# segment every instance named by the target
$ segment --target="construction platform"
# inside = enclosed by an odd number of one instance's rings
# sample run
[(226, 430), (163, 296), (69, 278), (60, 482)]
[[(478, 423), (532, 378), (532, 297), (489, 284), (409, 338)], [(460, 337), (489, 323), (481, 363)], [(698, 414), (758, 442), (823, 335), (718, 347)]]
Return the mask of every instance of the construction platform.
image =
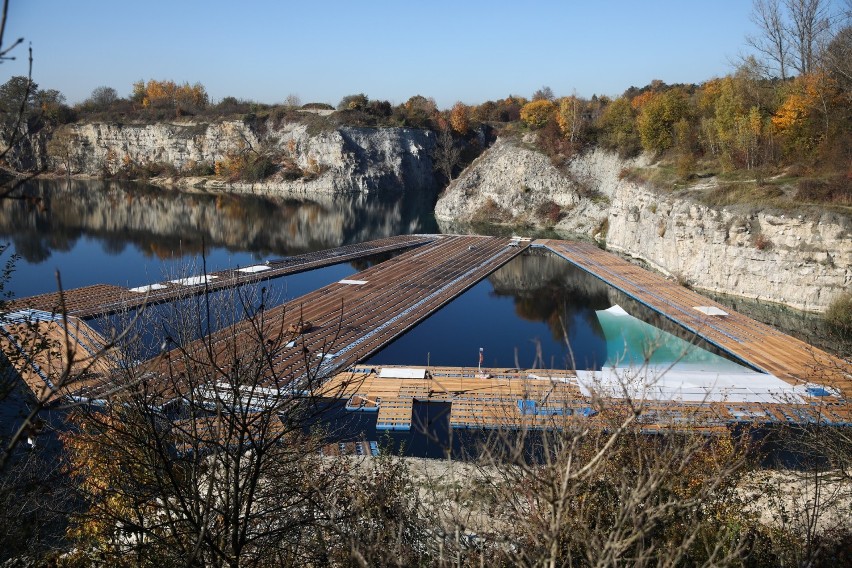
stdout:
[(644, 430), (690, 427), (705, 430), (714, 430), (740, 423), (762, 424), (815, 423), (852, 426), (852, 406), (841, 400), (818, 396), (799, 398), (798, 402), (768, 402), (754, 403), (724, 400), (672, 401), (602, 397), (592, 393), (573, 371), (534, 369), (490, 369), (383, 365), (374, 367), (358, 366), (336, 375), (324, 386), (327, 397), (344, 400), (346, 411), (376, 413), (376, 430), (406, 431), (425, 426), (414, 423), (413, 408), (415, 402), (450, 403), (449, 423), (452, 428), (475, 429), (544, 429), (565, 428), (571, 420), (602, 427), (612, 427), (612, 421), (633, 413)]
[[(764, 385), (760, 396), (714, 395), (703, 401), (647, 399), (645, 417), (659, 416), (659, 422), (699, 417), (704, 423), (719, 425), (739, 421), (849, 424), (852, 395), (852, 365), (716, 303), (711, 300), (587, 243), (475, 236), (419, 235), (393, 238), (307, 255), (285, 267), (286, 261), (170, 282), (134, 291), (89, 287), (66, 293), (65, 308), (72, 317), (61, 319), (50, 314), (59, 303), (50, 295), (21, 299), (3, 326), (2, 347), (37, 397), (47, 401), (66, 396), (76, 400), (102, 400), (121, 387), (127, 370), (108, 349), (103, 356), (93, 357), (108, 344), (82, 321), (82, 316), (108, 313), (130, 293), (138, 301), (165, 301), (190, 293), (197, 294), (389, 251), (404, 251), (398, 256), (265, 312), (263, 326), (249, 319), (135, 365), (134, 377), (144, 377), (149, 389), (160, 389), (162, 398), (183, 396), (202, 387), (191, 379), (188, 359), (217, 368), (218, 376), (226, 376), (236, 353), (261, 344), (265, 369), (254, 390), (270, 397), (300, 395), (308, 382), (312, 388), (329, 379), (322, 392), (345, 400), (352, 411), (376, 412), (381, 429), (410, 429), (413, 402), (425, 399), (452, 403), (451, 424), (455, 427), (543, 427), (569, 415), (594, 420), (596, 394), (590, 395), (589, 379), (570, 371), (489, 372), (488, 379), (469, 374), (474, 371), (429, 369), (429, 377), (384, 379), (364, 368), (342, 374), (394, 340), (531, 246), (545, 248), (599, 278), (713, 344), (749, 366), (762, 372), (740, 378)], [(768, 377), (791, 389), (789, 405), (774, 399)], [(39, 337), (64, 349), (45, 349), (28, 356)], [(217, 397), (218, 385), (206, 383), (203, 396)], [(623, 404), (613, 397), (613, 408)]]
[[(525, 250), (526, 246), (515, 245), (507, 238), (476, 236), (440, 236), (431, 243), (406, 252), (346, 279), (326, 286), (283, 305), (270, 309), (264, 316), (264, 321), (277, 323), (262, 330), (264, 344), (269, 345), (267, 378), (260, 386), (267, 389), (304, 389), (306, 383), (316, 384), (317, 377), (327, 377), (375, 353)], [(159, 368), (151, 371), (170, 376), (180, 376), (184, 371), (182, 361), (203, 357), (214, 358), (219, 368), (226, 369), (233, 357), (233, 346), (242, 342), (257, 343), (258, 330), (256, 322), (244, 321), (190, 344), (165, 357)]]
[(119, 357), (104, 338), (79, 318), (72, 316), (66, 317), (36, 310), (24, 310), (6, 316), (4, 325), (0, 325), (0, 349), (15, 369), (40, 403), (50, 403), (59, 399), (72, 398), (74, 392), (98, 390), (104, 398), (108, 397), (113, 384), (112, 379), (120, 366)]

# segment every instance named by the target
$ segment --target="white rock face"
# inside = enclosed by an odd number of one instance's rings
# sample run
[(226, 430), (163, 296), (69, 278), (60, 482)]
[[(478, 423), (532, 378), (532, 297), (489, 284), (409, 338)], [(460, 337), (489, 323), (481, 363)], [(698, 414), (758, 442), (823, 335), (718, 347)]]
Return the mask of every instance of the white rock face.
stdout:
[(534, 222), (537, 209), (551, 200), (564, 209), (573, 209), (580, 201), (575, 182), (552, 165), (547, 157), (536, 151), (524, 148), (507, 140), (500, 139), (476, 160), (455, 180), (449, 185), (437, 203), (435, 211), (436, 218), (442, 221), (466, 223), (475, 220), (478, 212), (491, 201), (507, 213), (505, 223), (517, 223)]
[(576, 158), (568, 165), (567, 173), (555, 168), (544, 154), (508, 140), (500, 139), (450, 184), (436, 204), (435, 216), (438, 220), (449, 225), (475, 221), (478, 213), (491, 202), (507, 213), (503, 222), (510, 224), (541, 226), (547, 222), (541, 215), (542, 208), (553, 202), (566, 214), (553, 228), (564, 235), (593, 235), (598, 231), (609, 213), (609, 203), (620, 182), (618, 178), (621, 170), (637, 162), (620, 160), (616, 154), (598, 150)]
[(633, 184), (624, 184), (616, 194), (610, 212), (606, 247), (643, 259), (659, 271), (679, 276), (698, 288), (786, 304), (805, 311), (824, 311), (836, 297), (852, 288), (852, 223), (849, 218), (834, 213), (824, 213), (811, 216), (730, 209), (717, 210), (689, 200), (665, 197)]
[(100, 175), (105, 169), (113, 173), (126, 163), (145, 164), (155, 162), (168, 163), (181, 171), (194, 163), (211, 165), (226, 159), (230, 152), (254, 151), (271, 155), (275, 159), (289, 158), (304, 170), (323, 172), (312, 179), (288, 180), (278, 177), (254, 184), (195, 179), (191, 183), (184, 179), (181, 184), (259, 193), (305, 194), (383, 191), (418, 191), (434, 189), (432, 154), (436, 138), (431, 131), (405, 128), (342, 128), (310, 135), (305, 124), (286, 123), (276, 127), (269, 124), (255, 130), (241, 120), (191, 123), (180, 122), (143, 125), (91, 123), (72, 126), (77, 142), (73, 161), (76, 173)]
[[(436, 205), (436, 216), (443, 227), (471, 221), (489, 200), (507, 212), (507, 223), (543, 224), (537, 212), (542, 203), (553, 200), (568, 214), (553, 228), (566, 235), (579, 234), (606, 240), (607, 248), (642, 259), (661, 272), (679, 277), (697, 288), (786, 304), (801, 310), (824, 311), (836, 297), (852, 288), (852, 218), (835, 213), (805, 214), (780, 214), (742, 208), (714, 209), (686, 197), (660, 195), (649, 188), (622, 178), (622, 170), (647, 163), (645, 159), (626, 161), (611, 152), (596, 150), (572, 160), (565, 174), (553, 166), (545, 155), (502, 139), (480, 157), (449, 186)], [(604, 235), (604, 221), (609, 223)]]

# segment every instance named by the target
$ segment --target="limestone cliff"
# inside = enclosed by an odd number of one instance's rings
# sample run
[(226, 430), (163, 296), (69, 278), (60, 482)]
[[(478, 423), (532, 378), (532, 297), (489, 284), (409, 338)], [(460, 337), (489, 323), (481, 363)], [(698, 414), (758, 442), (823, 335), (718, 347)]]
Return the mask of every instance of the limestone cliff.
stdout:
[(556, 203), (564, 216), (553, 228), (563, 236), (584, 235), (605, 241), (608, 248), (643, 260), (659, 271), (682, 279), (697, 288), (785, 304), (806, 311), (824, 311), (835, 298), (852, 287), (852, 218), (836, 213), (776, 213), (756, 208), (735, 207), (716, 209), (703, 204), (686, 194), (663, 194), (624, 177), (621, 172), (638, 164), (599, 149), (575, 158), (564, 172), (554, 167), (545, 156), (516, 142), (499, 140), (449, 186), (436, 205), (436, 215), (442, 230), (463, 231), (466, 223), (475, 222), (488, 212), (511, 224), (543, 225), (548, 223), (546, 203)]
[(606, 237), (607, 247), (641, 258), (660, 271), (674, 275), (699, 288), (785, 304), (805, 311), (824, 311), (837, 296), (852, 288), (852, 219), (835, 213), (775, 213), (757, 209), (731, 208), (715, 209), (686, 198), (660, 195), (636, 184), (626, 183), (616, 192), (609, 215), (609, 231)]
[(436, 204), (435, 216), (445, 228), (459, 228), (469, 223), (484, 222), (515, 225), (550, 226), (564, 235), (595, 235), (608, 217), (611, 201), (618, 186), (620, 170), (636, 164), (636, 160), (628, 162), (611, 153), (597, 150), (570, 162), (566, 171), (556, 168), (545, 155), (518, 142), (500, 139), (449, 185)]
[[(70, 154), (67, 159), (74, 173), (99, 175), (106, 171), (113, 172), (129, 164), (163, 163), (181, 171), (200, 165), (212, 166), (238, 153), (264, 154), (277, 166), (285, 162), (311, 175), (293, 176), (275, 175), (259, 183), (228, 182), (203, 178), (183, 179), (178, 185), (270, 194), (305, 194), (386, 191), (432, 191), (435, 183), (432, 158), (436, 138), (431, 131), (407, 128), (365, 128), (343, 127), (310, 134), (306, 125), (299, 123), (275, 124), (269, 121), (256, 125), (236, 120), (223, 120), (215, 122), (165, 122), (150, 124), (86, 123), (65, 126)], [(60, 166), (64, 160), (60, 155), (49, 156), (50, 165)], [(166, 180), (158, 180), (162, 184), (171, 184)]]

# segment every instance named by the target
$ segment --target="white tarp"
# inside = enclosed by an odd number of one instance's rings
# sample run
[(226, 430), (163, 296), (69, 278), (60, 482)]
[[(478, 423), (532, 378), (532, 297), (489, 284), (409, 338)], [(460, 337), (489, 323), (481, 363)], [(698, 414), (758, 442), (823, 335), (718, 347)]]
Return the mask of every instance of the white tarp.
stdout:
[(132, 288), (131, 287), (129, 291), (137, 293), (145, 293), (164, 289), (168, 286), (158, 283), (148, 285)]
[(413, 379), (425, 379), (426, 368), (394, 368), (384, 367), (380, 369), (379, 377), (382, 378)]
[(237, 271), (245, 273), (256, 273), (265, 271), (271, 269), (271, 267), (264, 265), (255, 265), (247, 267), (238, 269)]
[(712, 306), (695, 306), (694, 309), (706, 315), (717, 316), (725, 316), (729, 315), (728, 312), (716, 307)]
[(168, 281), (171, 283), (188, 286), (199, 285), (199, 284), (208, 283), (212, 280), (216, 279), (218, 276), (208, 275), (202, 276), (196, 276), (173, 280)]
[(737, 372), (711, 372), (700, 370), (690, 370), (680, 366), (675, 368), (650, 366), (643, 368), (605, 368), (599, 371), (576, 371), (581, 390), (585, 396), (591, 396), (592, 391), (604, 396), (639, 400), (703, 402), (803, 403), (803, 388), (791, 385), (772, 375), (750, 371)]

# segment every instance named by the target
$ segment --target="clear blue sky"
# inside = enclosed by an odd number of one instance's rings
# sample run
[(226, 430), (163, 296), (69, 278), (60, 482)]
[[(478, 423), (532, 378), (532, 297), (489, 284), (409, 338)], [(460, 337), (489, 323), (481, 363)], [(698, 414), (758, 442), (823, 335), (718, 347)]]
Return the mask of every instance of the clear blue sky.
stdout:
[[(399, 103), (416, 94), (434, 97), (442, 109), (458, 100), (472, 104), (513, 94), (529, 96), (539, 87), (549, 85), (557, 95), (621, 94), (627, 87), (644, 85), (656, 78), (668, 83), (699, 82), (731, 72), (731, 62), (744, 48), (744, 36), (754, 30), (749, 18), (751, 0), (576, 0), (526, 2), (445, 0), (276, 1), (160, 0), (12, 0), (6, 39), (24, 36), (34, 49), (34, 79), (41, 88), (58, 88), (71, 104), (83, 100), (99, 85), (111, 86), (125, 97), (135, 80), (152, 78), (204, 83), (213, 102), (229, 95), (269, 103), (281, 102), (291, 92), (305, 101), (337, 103), (342, 96), (363, 91), (371, 98)], [(26, 72), (25, 49), (17, 49), (18, 61), (0, 64), (0, 80)]]

